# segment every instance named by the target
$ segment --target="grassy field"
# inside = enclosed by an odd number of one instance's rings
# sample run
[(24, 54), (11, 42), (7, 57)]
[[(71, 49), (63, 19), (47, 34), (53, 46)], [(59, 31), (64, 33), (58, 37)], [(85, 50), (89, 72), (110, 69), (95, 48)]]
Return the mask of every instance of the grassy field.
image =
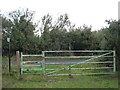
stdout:
[[(3, 62), (2, 83), (2, 87), (5, 88), (118, 88), (118, 77), (117, 73), (110, 75), (94, 75), (78, 76), (52, 76), (36, 75), (24, 75), (18, 76), (16, 72), (17, 68), (16, 65), (12, 65), (12, 68), (11, 75), (8, 71), (7, 62)], [(61, 72), (63, 73), (66, 71)], [(54, 67), (53, 65), (52, 68)], [(4, 59), (6, 59), (5, 57)]]
[(51, 77), (40, 75), (24, 75), (20, 77), (14, 76), (16, 75), (10, 75), (12, 76), (5, 74), (7, 75), (3, 75), (3, 80), (2, 84), (3, 86), (1, 87), (6, 88), (118, 88), (118, 79), (116, 74), (114, 75), (105, 75), (89, 76), (75, 76), (71, 77), (67, 76), (60, 76), (54, 77), (56, 76)]

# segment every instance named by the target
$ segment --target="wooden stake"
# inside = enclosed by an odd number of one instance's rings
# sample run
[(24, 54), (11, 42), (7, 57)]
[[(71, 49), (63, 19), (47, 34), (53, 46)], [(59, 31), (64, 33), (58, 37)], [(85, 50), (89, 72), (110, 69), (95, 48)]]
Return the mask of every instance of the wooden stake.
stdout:
[(20, 60), (19, 51), (16, 51), (16, 55), (17, 67), (17, 72), (19, 76), (20, 74)]

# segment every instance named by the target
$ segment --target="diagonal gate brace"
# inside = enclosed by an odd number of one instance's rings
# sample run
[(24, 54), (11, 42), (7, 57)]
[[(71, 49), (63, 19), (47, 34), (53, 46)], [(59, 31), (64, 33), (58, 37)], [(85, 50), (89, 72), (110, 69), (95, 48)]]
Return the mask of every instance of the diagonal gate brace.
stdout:
[(49, 75), (59, 71), (64, 70), (67, 68), (77, 65), (82, 64), (80, 63), (87, 62), (93, 60), (97, 58), (104, 57), (102, 56), (108, 55), (112, 53), (112, 51), (108, 53), (107, 53), (97, 56), (94, 57), (90, 59), (88, 59), (84, 61), (73, 64), (68, 66), (61, 69), (56, 70), (45, 74), (48, 75)]

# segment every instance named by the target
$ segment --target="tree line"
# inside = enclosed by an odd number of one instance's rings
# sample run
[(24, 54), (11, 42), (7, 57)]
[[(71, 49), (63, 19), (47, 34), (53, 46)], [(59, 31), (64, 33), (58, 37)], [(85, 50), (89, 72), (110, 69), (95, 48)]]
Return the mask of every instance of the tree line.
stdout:
[(7, 38), (10, 37), (11, 39), (11, 55), (14, 55), (17, 50), (18, 50), (25, 53), (38, 54), (42, 52), (40, 51), (47, 50), (116, 50), (118, 56), (119, 58), (120, 46), (120, 21), (118, 20), (106, 20), (106, 23), (108, 23), (109, 27), (101, 28), (101, 29), (96, 31), (92, 31), (92, 29), (90, 26), (84, 25), (79, 27), (75, 27), (75, 26), (69, 19), (69, 18), (68, 14), (64, 14), (59, 16), (58, 17), (54, 23), (53, 24), (53, 19), (51, 15), (49, 14), (43, 16), (41, 20), (40, 18), (40, 24), (39, 26), (37, 22), (35, 23), (33, 22), (34, 12), (27, 9), (21, 10), (19, 9), (8, 13), (10, 14), (9, 15), (9, 18), (4, 15), (2, 15), (2, 38), (3, 36), (2, 45), (2, 50), (3, 56), (8, 55), (8, 45)]

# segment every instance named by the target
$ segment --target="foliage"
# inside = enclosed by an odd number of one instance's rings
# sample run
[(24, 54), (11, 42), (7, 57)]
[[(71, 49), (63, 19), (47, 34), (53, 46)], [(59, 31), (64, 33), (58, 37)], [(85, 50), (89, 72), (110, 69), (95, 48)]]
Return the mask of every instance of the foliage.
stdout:
[[(11, 54), (14, 55), (17, 50), (21, 51), (21, 52), (33, 54), (37, 53), (39, 54), (44, 50), (92, 50), (99, 50), (101, 49), (106, 50), (104, 49), (111, 50), (115, 50), (117, 55), (117, 64), (119, 64), (120, 58), (120, 46), (119, 48), (120, 42), (120, 19), (119, 21), (113, 20), (106, 20), (107, 24), (108, 22), (109, 27), (103, 28), (97, 31), (92, 31), (92, 28), (85, 25), (81, 27), (75, 27), (75, 25), (72, 25), (71, 20), (70, 22), (68, 14), (60, 15), (58, 18), (54, 23), (53, 20), (52, 16), (48, 14), (43, 16), (40, 27), (34, 23), (33, 24), (34, 11), (31, 11), (27, 9), (21, 9), (10, 12), (9, 13), (10, 19), (9, 19), (3, 15), (2, 18), (2, 29), (3, 27), (2, 36), (3, 37), (2, 44), (2, 52), (5, 57), (8, 53), (8, 45), (7, 38), (10, 37), (11, 39)], [(96, 78), (95, 76), (88, 77), (86, 76), (75, 77), (71, 83), (71, 79), (67, 79), (62, 77), (56, 77), (59, 81), (60, 82), (48, 83), (46, 85), (46, 78), (42, 76), (43, 77), (37, 76), (39, 77), (35, 80), (39, 80), (39, 82), (33, 82), (32, 78), (30, 78), (31, 82), (27, 81), (23, 80), (24, 81), (17, 80), (12, 78), (15, 76), (3, 76), (3, 87), (12, 87), (14, 88), (19, 87), (17, 88), (22, 87), (37, 88), (35, 87), (41, 88), (54, 87), (59, 88), (57, 87), (64, 88), (71, 88), (69, 87), (78, 88), (83, 88), (87, 86), (87, 88), (96, 88), (101, 87), (106, 88), (118, 87), (117, 84), (116, 80), (110, 76), (108, 76), (111, 79), (107, 81), (103, 79), (101, 81), (101, 77)], [(38, 31), (42, 32), (38, 36), (35, 34), (36, 28), (40, 28)], [(8, 65), (6, 64), (8, 62), (3, 63), (3, 69), (6, 69)], [(89, 81), (93, 83), (85, 83)], [(106, 79), (108, 77), (106, 76), (105, 76)], [(53, 76), (52, 79), (54, 79)]]
[[(66, 14), (60, 15), (56, 21), (54, 23), (52, 17), (50, 14), (44, 15), (40, 21), (41, 23), (40, 27), (34, 23), (33, 22), (34, 12), (27, 9), (23, 9), (25, 10), (17, 10), (9, 13), (10, 19), (7, 19), (7, 17), (2, 17), (3, 19), (3, 32), (2, 32), (4, 40), (2, 41), (3, 43), (3, 55), (7, 55), (8, 51), (8, 43), (6, 40), (7, 36), (11, 38), (11, 53), (14, 54), (15, 54), (16, 49), (25, 53), (39, 53), (43, 50), (77, 50), (81, 49), (85, 50), (90, 49), (96, 50), (103, 49), (107, 49), (116, 50), (118, 55), (118, 53), (120, 52), (119, 42), (120, 44), (120, 38), (119, 21), (113, 20), (106, 20), (107, 24), (108, 22), (109, 27), (103, 28), (97, 31), (92, 31), (91, 27), (86, 26), (88, 25), (84, 25), (81, 27), (75, 27), (75, 25), (72, 25), (71, 21), (69, 20), (69, 16)], [(36, 28), (40, 28), (40, 29), (36, 31), (40, 31), (39, 35), (37, 35), (35, 34), (36, 30)]]
[[(12, 19), (9, 19), (9, 20), (3, 17), (3, 39), (4, 37), (3, 44), (3, 54), (6, 55), (8, 51), (8, 46), (7, 48), (8, 44), (6, 40), (8, 36), (9, 37), (11, 38), (11, 53), (14, 54), (17, 50), (26, 52), (27, 53), (32, 53), (35, 51), (32, 49), (36, 47), (36, 44), (38, 44), (38, 39), (35, 38), (38, 38), (34, 35), (35, 27), (35, 26), (32, 21), (33, 17), (33, 15), (34, 13), (30, 11), (27, 8), (25, 11), (19, 10), (14, 11), (9, 13), (9, 14)], [(31, 43), (34, 43), (32, 46)], [(30, 52), (31, 51), (33, 52)]]

